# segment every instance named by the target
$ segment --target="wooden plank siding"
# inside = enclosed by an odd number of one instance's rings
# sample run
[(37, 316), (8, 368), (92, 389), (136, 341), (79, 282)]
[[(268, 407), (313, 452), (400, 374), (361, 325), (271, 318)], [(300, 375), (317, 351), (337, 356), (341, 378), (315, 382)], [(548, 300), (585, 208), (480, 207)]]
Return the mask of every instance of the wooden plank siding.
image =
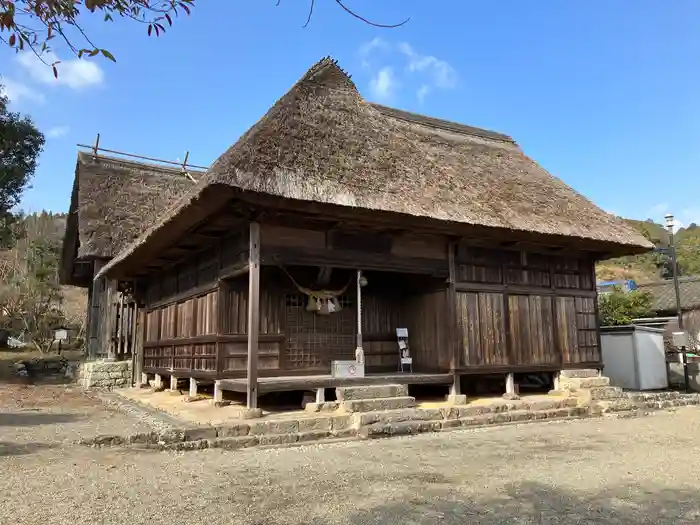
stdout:
[(456, 276), (458, 328), (462, 337), (461, 368), (528, 369), (550, 369), (600, 363), (600, 355), (593, 262), (589, 260), (546, 254), (468, 246), (463, 243), (458, 246), (456, 257)]
[[(367, 370), (388, 371), (398, 368), (397, 327), (407, 327), (415, 371), (475, 373), (492, 370), (553, 369), (600, 362), (595, 286), (592, 260), (550, 253), (528, 252), (514, 246), (494, 248), (477, 247), (439, 235), (355, 230), (341, 223), (325, 230), (263, 221), (260, 225), (261, 267), (260, 271), (258, 368), (262, 375), (328, 373), (330, 360), (354, 358), (358, 300), (352, 280), (356, 270), (361, 268), (369, 283), (362, 290), (362, 332)], [(248, 233), (235, 232), (214, 246), (196, 253), (145, 281), (144, 358), (144, 371), (171, 371), (210, 377), (231, 378), (246, 377), (248, 320)], [(324, 267), (332, 267), (330, 289), (338, 289), (351, 282), (340, 299), (342, 311), (322, 316), (307, 310), (308, 298), (292, 283), (291, 274), (300, 286), (314, 286)]]

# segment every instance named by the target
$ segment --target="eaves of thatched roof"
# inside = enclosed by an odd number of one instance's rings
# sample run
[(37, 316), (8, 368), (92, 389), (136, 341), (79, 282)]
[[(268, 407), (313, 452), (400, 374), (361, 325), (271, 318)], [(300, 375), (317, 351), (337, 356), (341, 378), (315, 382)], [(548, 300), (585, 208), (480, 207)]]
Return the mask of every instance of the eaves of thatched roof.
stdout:
[[(194, 183), (179, 169), (160, 165), (129, 161), (119, 158), (92, 155), (91, 153), (79, 152), (77, 162), (68, 218), (66, 224), (60, 272), (61, 281), (65, 284), (79, 284), (72, 281), (74, 262), (96, 259), (110, 259), (126, 247), (149, 227), (155, 224), (164, 211), (194, 187)], [(202, 173), (194, 173), (195, 177), (200, 177)]]
[(193, 222), (203, 220), (201, 208), (213, 209), (223, 203), (224, 188), (242, 197), (248, 194), (265, 194), (288, 199), (416, 217), (456, 224), (521, 231), (535, 234), (573, 237), (612, 246), (620, 253), (633, 253), (652, 248), (648, 241), (620, 220), (602, 210), (527, 157), (513, 140), (505, 135), (375, 105), (363, 100), (349, 76), (327, 57), (315, 65), (252, 127), (212, 165), (197, 187), (109, 264), (102, 273), (120, 274), (119, 267), (128, 259), (135, 261), (146, 253), (153, 253), (155, 244), (166, 246), (174, 235), (182, 235)]

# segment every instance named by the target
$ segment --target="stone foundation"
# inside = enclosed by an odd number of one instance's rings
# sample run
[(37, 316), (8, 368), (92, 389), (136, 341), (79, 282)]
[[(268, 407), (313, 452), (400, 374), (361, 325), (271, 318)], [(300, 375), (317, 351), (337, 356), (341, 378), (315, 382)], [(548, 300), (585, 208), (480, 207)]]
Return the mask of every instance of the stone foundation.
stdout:
[(104, 388), (108, 389), (117, 388), (123, 388), (131, 385), (132, 377), (132, 365), (131, 361), (91, 361), (82, 363), (79, 368), (77, 380), (80, 385), (85, 388)]

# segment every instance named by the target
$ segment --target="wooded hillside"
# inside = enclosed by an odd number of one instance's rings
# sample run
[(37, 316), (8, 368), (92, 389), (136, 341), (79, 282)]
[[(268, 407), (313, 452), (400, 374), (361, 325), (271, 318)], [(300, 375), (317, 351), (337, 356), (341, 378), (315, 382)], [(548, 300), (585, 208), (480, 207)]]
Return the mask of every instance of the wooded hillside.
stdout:
[[(651, 252), (641, 255), (616, 258), (601, 262), (597, 267), (597, 275), (599, 279), (606, 280), (632, 279), (638, 282), (647, 282), (672, 277), (672, 267), (668, 255), (657, 252)], [(700, 227), (693, 223), (686, 228), (682, 228), (676, 233), (675, 238), (679, 270), (679, 275), (700, 275)], [(632, 226), (639, 231), (659, 248), (667, 248), (669, 244), (669, 235), (663, 226), (650, 220), (643, 221), (624, 219)]]
[(0, 305), (3, 310), (0, 314), (1, 327), (9, 330), (11, 334), (16, 336), (23, 332), (37, 342), (50, 335), (51, 329), (60, 324), (70, 325), (81, 332), (84, 327), (87, 302), (87, 293), (79, 288), (59, 285), (58, 272), (63, 237), (67, 215), (42, 212), (23, 217), (15, 223), (13, 235), (16, 240), (10, 249), (0, 250)]

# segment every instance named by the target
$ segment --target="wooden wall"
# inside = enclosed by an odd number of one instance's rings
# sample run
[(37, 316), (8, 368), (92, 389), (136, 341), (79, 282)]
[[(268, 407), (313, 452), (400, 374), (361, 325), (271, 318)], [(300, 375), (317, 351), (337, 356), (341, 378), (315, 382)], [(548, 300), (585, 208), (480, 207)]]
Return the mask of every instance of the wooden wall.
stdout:
[(224, 365), (217, 358), (217, 345), (221, 344), (217, 336), (220, 332), (219, 305), (220, 298), (219, 279), (244, 264), (247, 259), (247, 238), (245, 234), (239, 233), (225, 238), (209, 249), (192, 254), (167, 270), (153, 275), (146, 284), (145, 302), (146, 306), (143, 353), (145, 371), (191, 371), (203, 375), (216, 375)]
[[(505, 249), (489, 249), (459, 244), (454, 251), (454, 265), (446, 237), (354, 231), (336, 227), (326, 230), (275, 224), (261, 224), (261, 251), (262, 257), (258, 368), (266, 375), (289, 373), (326, 373), (331, 359), (353, 359), (356, 343), (357, 301), (354, 277), (357, 267), (364, 271), (369, 283), (363, 290), (362, 325), (366, 363), (369, 370), (394, 370), (399, 362), (395, 328), (407, 327), (415, 371), (479, 371), (543, 369), (600, 363), (593, 262), (588, 259)], [(221, 377), (244, 377), (247, 363), (248, 275), (234, 276), (247, 263), (248, 235), (235, 234), (159, 273), (146, 283), (144, 371), (171, 371)], [(312, 287), (323, 266), (333, 268), (328, 289), (338, 289), (351, 282), (341, 299), (343, 311), (322, 317), (305, 310), (307, 297), (299, 292), (282, 267), (293, 273), (300, 286)]]
[(461, 367), (488, 367), (555, 368), (561, 365), (600, 363), (594, 272), (592, 261), (578, 258), (515, 251), (478, 248), (460, 245), (456, 254), (457, 313), (460, 337)]

